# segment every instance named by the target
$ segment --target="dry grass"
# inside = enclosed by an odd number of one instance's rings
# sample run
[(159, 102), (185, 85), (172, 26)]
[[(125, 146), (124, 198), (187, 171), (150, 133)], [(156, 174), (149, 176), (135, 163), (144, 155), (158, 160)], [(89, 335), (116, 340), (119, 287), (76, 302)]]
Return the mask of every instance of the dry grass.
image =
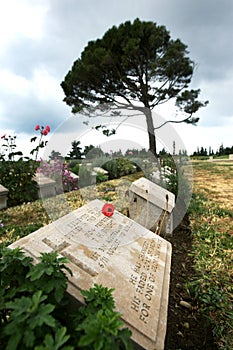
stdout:
[(191, 292), (195, 294), (199, 304), (199, 308), (212, 320), (217, 344), (220, 350), (229, 350), (233, 349), (233, 206), (233, 163), (211, 163), (203, 161), (203, 162), (194, 163), (194, 194), (190, 209), (191, 226), (193, 234), (193, 254), (196, 274), (188, 286)]
[[(228, 211), (233, 213), (233, 163), (214, 163), (203, 162), (194, 164), (193, 168), (194, 172), (194, 193), (200, 193), (204, 195), (210, 202), (209, 204), (213, 206), (218, 208), (219, 214), (221, 213), (221, 209), (223, 215), (214, 215), (211, 217), (210, 225), (211, 223), (222, 232), (227, 230), (229, 234), (233, 234), (233, 220), (231, 216), (225, 215), (224, 217), (224, 212), (228, 214)], [(210, 219), (206, 218), (201, 218), (205, 221)]]

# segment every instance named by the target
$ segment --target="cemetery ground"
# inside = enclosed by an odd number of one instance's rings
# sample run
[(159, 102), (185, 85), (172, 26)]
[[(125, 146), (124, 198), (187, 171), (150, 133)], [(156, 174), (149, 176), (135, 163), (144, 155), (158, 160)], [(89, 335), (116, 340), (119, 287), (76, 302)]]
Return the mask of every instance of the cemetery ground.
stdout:
[[(173, 350), (198, 349), (203, 350), (220, 349), (229, 350), (233, 348), (233, 234), (233, 211), (232, 207), (233, 199), (233, 162), (215, 163), (199, 161), (193, 163), (194, 177), (194, 189), (193, 198), (187, 214), (179, 226), (175, 230), (171, 238), (166, 237), (172, 244), (172, 258), (170, 292), (165, 350)], [(50, 219), (46, 213), (42, 201), (37, 201), (23, 204), (19, 207), (14, 207), (0, 211), (0, 241), (1, 245), (7, 245), (49, 223)], [(140, 173), (102, 183), (97, 186), (97, 193), (90, 189), (82, 190), (82, 197), (79, 191), (70, 192), (65, 195), (72, 211), (85, 203), (86, 199), (95, 199), (96, 195), (104, 201), (114, 200), (117, 209), (127, 216), (127, 207), (121, 207), (119, 198), (123, 196), (130, 183), (143, 175)], [(67, 214), (65, 206), (58, 215)]]

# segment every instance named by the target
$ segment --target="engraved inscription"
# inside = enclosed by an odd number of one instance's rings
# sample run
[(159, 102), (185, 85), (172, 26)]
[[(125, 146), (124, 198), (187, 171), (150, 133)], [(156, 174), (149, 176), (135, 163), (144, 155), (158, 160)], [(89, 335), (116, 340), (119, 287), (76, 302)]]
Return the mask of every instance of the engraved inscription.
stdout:
[(157, 288), (156, 285), (156, 274), (158, 267), (159, 260), (161, 251), (161, 246), (162, 242), (159, 240), (153, 239), (143, 241), (142, 248), (134, 265), (132, 268), (132, 272), (130, 276), (129, 281), (134, 287), (134, 294), (131, 300), (131, 308), (135, 313), (137, 318), (142, 322), (146, 324), (148, 323), (148, 319), (150, 315), (151, 304)]
[(112, 230), (108, 228), (106, 231), (105, 226), (102, 226), (102, 229), (105, 234), (104, 238), (99, 246), (94, 250), (92, 256), (91, 254), (91, 259), (92, 259), (98, 263), (99, 267), (104, 268), (106, 267), (109, 261), (109, 260), (114, 254), (119, 246), (126, 235), (128, 231), (133, 224), (132, 222), (128, 222), (128, 223), (123, 226), (124, 225), (119, 224), (118, 227)]
[[(44, 238), (43, 242), (70, 259), (73, 263), (92, 275), (93, 277), (98, 273), (97, 270), (101, 270), (107, 267), (109, 261), (114, 255), (118, 248), (127, 236), (129, 231), (134, 224), (134, 221), (119, 221), (100, 215), (99, 211), (94, 210), (87, 206), (85, 210), (68, 222), (63, 224), (66, 226), (62, 233), (58, 231), (54, 236)], [(74, 251), (80, 251), (80, 247), (85, 255), (85, 265), (81, 261), (82, 258), (78, 259)], [(84, 252), (83, 248), (85, 245), (87, 249)], [(72, 249), (66, 250), (67, 247)]]

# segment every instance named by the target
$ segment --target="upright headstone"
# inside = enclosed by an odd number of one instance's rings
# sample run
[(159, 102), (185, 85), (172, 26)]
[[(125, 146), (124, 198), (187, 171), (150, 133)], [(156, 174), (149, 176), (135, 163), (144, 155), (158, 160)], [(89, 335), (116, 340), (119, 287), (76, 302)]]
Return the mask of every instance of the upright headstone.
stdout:
[(7, 197), (9, 190), (2, 185), (0, 185), (0, 209), (4, 209), (7, 208)]
[(38, 191), (38, 197), (41, 198), (47, 198), (52, 197), (56, 195), (56, 181), (49, 178), (45, 176), (41, 173), (37, 173), (36, 176), (37, 185)]
[(129, 214), (130, 218), (137, 222), (148, 229), (158, 233), (167, 234), (172, 234), (173, 228), (173, 224), (172, 211), (175, 205), (175, 195), (162, 187), (147, 179), (143, 177), (131, 183), (129, 194), (130, 198), (130, 203)]
[(233, 160), (233, 154), (229, 154), (229, 160)]
[(122, 318), (125, 324), (132, 332), (132, 340), (144, 348), (150, 350), (154, 349), (163, 350), (166, 330), (171, 258), (171, 244), (162, 238), (133, 221), (115, 210), (113, 216), (107, 217), (102, 212), (103, 202), (96, 200), (93, 201), (12, 244), (10, 248), (20, 247), (37, 262), (41, 252), (59, 251), (60, 255), (68, 257), (70, 261), (69, 265), (74, 275), (69, 277), (68, 292), (80, 302), (84, 302), (81, 290), (90, 288), (96, 283), (114, 289), (113, 295), (116, 303), (116, 309), (122, 314)]

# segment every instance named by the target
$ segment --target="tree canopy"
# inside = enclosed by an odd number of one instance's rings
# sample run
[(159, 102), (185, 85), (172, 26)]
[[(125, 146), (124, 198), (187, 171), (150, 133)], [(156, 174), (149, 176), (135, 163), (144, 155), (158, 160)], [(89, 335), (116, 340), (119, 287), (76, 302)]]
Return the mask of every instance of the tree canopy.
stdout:
[(72, 147), (72, 150), (69, 152), (68, 157), (71, 159), (81, 159), (82, 157), (82, 147), (80, 147), (80, 141), (76, 141), (75, 140), (71, 143)]
[(81, 57), (76, 60), (61, 85), (65, 94), (64, 101), (71, 107), (73, 113), (80, 112), (96, 105), (112, 103), (121, 107), (128, 106), (138, 110), (142, 107), (148, 109), (145, 113), (149, 138), (149, 149), (156, 155), (156, 146), (154, 132), (154, 125), (151, 112), (155, 107), (175, 97), (177, 107), (186, 114), (181, 122), (196, 123), (199, 119), (192, 116), (199, 108), (205, 106), (207, 102), (198, 101), (199, 90), (187, 89), (191, 81), (195, 68), (195, 64), (188, 56), (187, 46), (179, 39), (173, 40), (165, 26), (160, 26), (153, 22), (136, 19), (132, 23), (127, 21), (118, 27), (114, 26), (105, 33), (102, 38), (89, 42), (82, 52)]

